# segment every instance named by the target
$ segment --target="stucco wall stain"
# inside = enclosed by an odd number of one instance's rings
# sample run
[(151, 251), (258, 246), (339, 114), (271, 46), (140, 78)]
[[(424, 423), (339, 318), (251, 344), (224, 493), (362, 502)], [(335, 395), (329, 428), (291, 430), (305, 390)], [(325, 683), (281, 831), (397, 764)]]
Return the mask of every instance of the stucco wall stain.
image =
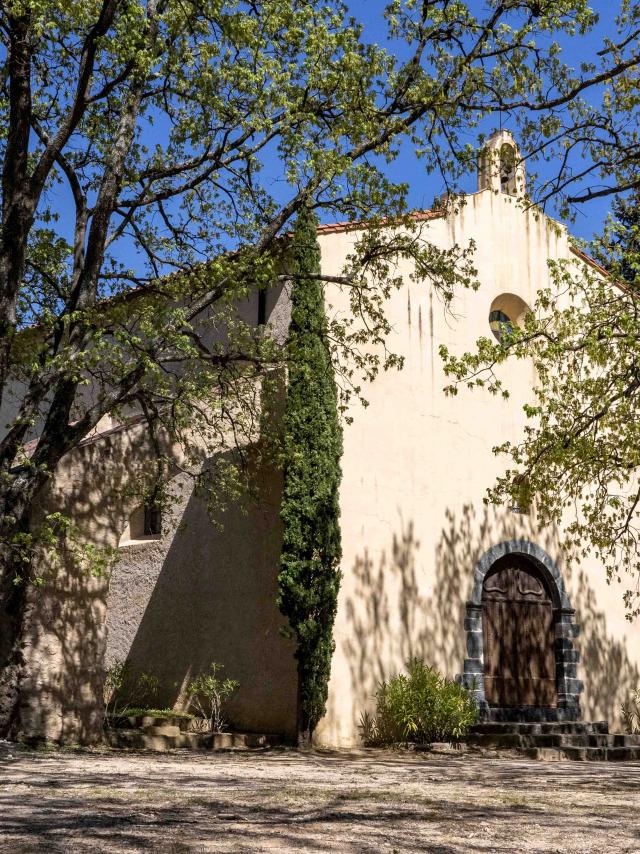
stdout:
[(434, 385), (435, 375), (435, 350), (436, 344), (434, 336), (434, 321), (433, 298), (433, 291), (430, 289), (429, 296), (429, 312), (428, 316), (429, 322), (429, 342), (430, 346), (429, 350), (431, 383), (431, 394), (433, 395), (435, 387)]

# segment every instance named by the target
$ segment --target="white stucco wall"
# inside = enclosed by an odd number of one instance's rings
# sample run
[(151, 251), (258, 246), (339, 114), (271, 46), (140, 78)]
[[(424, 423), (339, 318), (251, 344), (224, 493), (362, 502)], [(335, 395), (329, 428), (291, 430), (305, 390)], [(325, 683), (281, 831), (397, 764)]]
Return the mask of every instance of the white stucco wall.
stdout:
[[(512, 197), (485, 190), (469, 197), (458, 213), (426, 224), (425, 237), (444, 248), (474, 240), (480, 290), (460, 292), (447, 312), (428, 283), (411, 283), (405, 264), (403, 288), (393, 294), (386, 308), (393, 329), (388, 346), (405, 357), (403, 371), (383, 373), (366, 390), (369, 408), (353, 407), (353, 424), (345, 429), (341, 502), (343, 574), (335, 632), (335, 648), (327, 714), (315, 734), (319, 744), (350, 746), (358, 741), (357, 723), (363, 709), (372, 709), (376, 682), (398, 672), (409, 657), (417, 654), (452, 677), (462, 672), (465, 655), (464, 608), (470, 593), (475, 563), (489, 547), (504, 540), (524, 538), (539, 544), (560, 566), (583, 632), (576, 642), (583, 654), (579, 674), (585, 684), (582, 703), (585, 716), (617, 718), (620, 703), (638, 680), (640, 656), (636, 627), (625, 622), (620, 590), (607, 586), (603, 569), (589, 561), (568, 570), (558, 545), (557, 531), (539, 531), (533, 518), (483, 504), (484, 493), (506, 464), (491, 453), (494, 445), (520, 436), (525, 420), (521, 405), (528, 399), (534, 378), (531, 364), (510, 362), (503, 372), (512, 396), (507, 402), (480, 390), (461, 389), (456, 398), (445, 397), (442, 388), (450, 382), (443, 373), (438, 347), (443, 344), (457, 354), (473, 349), (478, 336), (491, 336), (488, 317), (492, 300), (503, 292), (514, 293), (532, 306), (538, 289), (549, 284), (548, 258), (573, 258), (565, 230), (533, 209), (523, 210)], [(355, 231), (320, 234), (324, 273), (339, 274), (357, 236)], [(336, 306), (345, 298), (329, 291), (327, 301)]]
[[(383, 373), (365, 391), (369, 407), (352, 407), (353, 424), (345, 428), (341, 504), (343, 575), (335, 633), (335, 648), (327, 714), (315, 733), (318, 744), (347, 747), (357, 743), (360, 712), (372, 708), (375, 684), (399, 671), (410, 656), (418, 655), (453, 677), (462, 671), (465, 648), (464, 615), (477, 561), (493, 544), (523, 537), (543, 548), (560, 567), (583, 634), (576, 640), (582, 656), (579, 674), (585, 684), (582, 702), (585, 718), (607, 717), (615, 725), (620, 703), (639, 682), (640, 652), (636, 626), (625, 621), (620, 589), (607, 586), (603, 570), (593, 561), (566, 567), (555, 531), (539, 531), (533, 518), (483, 504), (483, 496), (504, 464), (492, 454), (491, 447), (520, 435), (524, 422), (522, 407), (535, 380), (530, 364), (508, 364), (504, 374), (512, 395), (507, 402), (478, 390), (447, 399), (438, 348), (442, 343), (458, 354), (473, 348), (477, 337), (490, 334), (488, 319), (491, 303), (500, 293), (514, 293), (531, 306), (537, 289), (549, 283), (547, 259), (572, 257), (565, 231), (533, 210), (523, 211), (512, 198), (486, 190), (468, 198), (459, 213), (424, 223), (425, 237), (444, 248), (474, 240), (480, 290), (459, 293), (448, 311), (427, 282), (411, 283), (406, 263), (403, 288), (393, 293), (385, 310), (393, 326), (388, 346), (405, 357), (404, 370)], [(38, 593), (37, 613), (26, 652), (30, 684), (27, 715), (30, 731), (52, 738), (88, 740), (99, 736), (100, 680), (105, 647), (108, 661), (129, 657), (138, 667), (159, 671), (169, 688), (159, 701), (177, 703), (187, 678), (217, 659), (244, 685), (231, 711), (234, 723), (246, 729), (270, 729), (292, 735), (295, 715), (295, 666), (291, 646), (277, 634), (282, 622), (275, 605), (275, 578), (278, 566), (278, 473), (264, 471), (260, 486), (266, 496), (262, 507), (232, 521), (222, 533), (212, 525), (195, 496), (188, 494), (168, 521), (162, 541), (125, 549), (110, 581), (87, 579), (71, 570), (60, 574)], [(52, 503), (75, 516), (89, 540), (117, 545), (131, 508), (120, 501), (126, 476), (146, 447), (135, 429), (100, 438), (68, 458), (52, 490)], [(320, 229), (323, 272), (338, 275), (358, 235), (354, 230)], [(278, 336), (283, 340), (289, 316), (286, 288), (269, 292), (267, 310)], [(326, 300), (337, 310), (347, 310), (346, 297), (329, 288)], [(246, 304), (247, 317), (256, 316), (256, 301)]]

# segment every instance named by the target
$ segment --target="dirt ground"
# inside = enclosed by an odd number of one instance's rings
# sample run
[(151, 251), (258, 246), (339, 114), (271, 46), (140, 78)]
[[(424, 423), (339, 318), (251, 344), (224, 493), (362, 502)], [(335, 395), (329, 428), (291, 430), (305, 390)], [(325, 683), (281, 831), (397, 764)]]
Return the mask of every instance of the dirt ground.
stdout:
[(477, 852), (608, 852), (640, 854), (640, 764), (543, 763), (517, 759), (490, 759), (461, 755), (430, 757), (420, 754), (371, 751), (319, 753), (276, 750), (265, 753), (154, 754), (25, 751), (5, 743), (0, 745), (0, 852), (325, 852), (436, 852), (442, 854)]

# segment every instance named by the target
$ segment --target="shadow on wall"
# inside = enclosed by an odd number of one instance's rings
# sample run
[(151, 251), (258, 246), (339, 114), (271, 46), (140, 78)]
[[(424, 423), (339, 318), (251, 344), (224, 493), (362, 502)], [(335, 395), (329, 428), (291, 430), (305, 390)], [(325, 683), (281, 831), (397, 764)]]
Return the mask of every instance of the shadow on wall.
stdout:
[(640, 682), (638, 670), (630, 661), (624, 645), (608, 633), (605, 613), (598, 608), (596, 594), (584, 572), (580, 572), (577, 585), (572, 583), (571, 572), (562, 562), (557, 530), (535, 531), (530, 517), (512, 513), (497, 512), (497, 508), (464, 504), (460, 513), (448, 510), (432, 558), (425, 553), (416, 535), (414, 522), (402, 520), (388, 547), (374, 559), (366, 548), (353, 565), (354, 586), (345, 603), (346, 627), (341, 651), (349, 665), (354, 724), (363, 710), (372, 707), (376, 685), (399, 672), (410, 657), (418, 656), (450, 677), (462, 673), (466, 640), (464, 628), (465, 607), (471, 593), (474, 567), (484, 552), (493, 545), (505, 540), (524, 538), (536, 543), (560, 563), (581, 630), (578, 642), (589, 685), (582, 710), (585, 717), (604, 716), (613, 721), (619, 717), (620, 704)]
[[(41, 561), (37, 568), (44, 583), (31, 587), (29, 609), (24, 640), (25, 670), (22, 681), (20, 718), (21, 736), (27, 739), (85, 743), (99, 740), (102, 736), (103, 706), (103, 660), (106, 643), (105, 622), (108, 579), (106, 574), (96, 577), (70, 553), (58, 554), (59, 565), (55, 567)], [(68, 514), (88, 541), (100, 546), (113, 545), (113, 532), (123, 528), (123, 509), (120, 497), (127, 485), (128, 473), (145, 443), (129, 436), (124, 442), (122, 434), (115, 434), (98, 443), (90, 443), (78, 449), (62, 467), (54, 485), (42, 500), (42, 508)]]
[(465, 651), (464, 617), (473, 579), (473, 568), (486, 548), (494, 542), (522, 535), (522, 523), (512, 521), (510, 517), (500, 520), (485, 507), (479, 517), (472, 505), (466, 504), (459, 516), (449, 510), (431, 559), (425, 553), (416, 535), (414, 522), (401, 520), (399, 530), (393, 537), (390, 546), (374, 561), (366, 549), (356, 560), (353, 571), (356, 583), (353, 594), (346, 601), (347, 628), (343, 651), (350, 668), (356, 720), (363, 709), (372, 705), (372, 697), (379, 681), (387, 679), (400, 671), (411, 657), (420, 657), (452, 678), (461, 672)]
[[(185, 689), (190, 680), (208, 669), (213, 660), (224, 665), (222, 676), (237, 679), (241, 687), (226, 709), (226, 716), (234, 728), (249, 731), (274, 732), (289, 736), (295, 733), (296, 676), (293, 646), (278, 632), (284, 623), (276, 605), (276, 583), (281, 545), (281, 530), (279, 516), (281, 478), (277, 472), (262, 470), (255, 478), (257, 497), (224, 514), (220, 526), (213, 525), (203, 502), (191, 492), (163, 560), (144, 567), (144, 552), (129, 563), (130, 572), (115, 571), (110, 596), (110, 634), (126, 632), (126, 621), (138, 625), (125, 658), (134, 672), (146, 671), (159, 678), (158, 705), (182, 707)], [(127, 605), (142, 596), (145, 601), (137, 614), (127, 611)]]
[[(254, 658), (242, 694), (250, 695), (252, 682), (263, 685), (260, 701), (269, 709), (290, 695), (293, 665), (290, 646), (274, 634), (282, 621), (275, 605), (275, 581), (279, 552), (279, 488), (267, 492), (266, 517), (251, 509), (231, 522), (232, 533), (218, 537), (210, 523), (200, 543), (181, 532), (164, 566), (161, 553), (157, 551), (156, 576), (162, 566), (161, 588), (155, 595), (145, 619), (158, 630), (155, 640), (144, 623), (135, 653), (144, 648), (181, 685), (205, 658), (223, 660), (227, 649), (241, 650)], [(25, 666), (21, 684), (20, 732), (24, 738), (88, 743), (102, 738), (104, 665), (107, 648), (107, 598), (110, 582), (107, 574), (96, 578), (69, 556), (63, 556), (57, 569), (42, 564), (43, 585), (32, 588), (24, 641)], [(143, 425), (132, 423), (124, 430), (115, 429), (93, 437), (63, 460), (42, 502), (43, 512), (58, 511), (71, 518), (85, 544), (117, 547), (128, 517), (141, 500), (133, 479), (154, 456)], [(270, 292), (266, 318), (277, 340), (286, 335), (289, 305), (284, 287)], [(193, 662), (182, 661), (173, 668), (167, 663), (178, 655), (162, 640), (178, 631), (175, 645), (179, 650), (181, 637), (189, 638)], [(177, 630), (171, 624), (173, 582), (184, 620)], [(278, 387), (273, 403), (262, 411), (262, 420), (276, 417), (284, 391)], [(207, 515), (193, 501), (187, 509), (187, 521)], [(256, 317), (258, 295), (246, 308), (247, 318)], [(191, 619), (201, 613), (205, 621), (195, 629)], [(135, 599), (138, 595), (135, 581), (125, 592)], [(230, 653), (226, 671), (230, 673), (236, 660)], [(195, 590), (210, 604), (204, 607)], [(130, 638), (140, 620), (127, 631)]]
[[(587, 719), (608, 719), (613, 727), (620, 728), (620, 705), (629, 699), (633, 691), (640, 687), (640, 673), (637, 666), (630, 660), (624, 644), (614, 638), (608, 633), (606, 615), (598, 606), (597, 595), (584, 571), (579, 570), (572, 603), (577, 613), (576, 617), (581, 629), (577, 644), (580, 650), (583, 670), (585, 674), (586, 690), (581, 702), (583, 715)], [(622, 592), (619, 599), (622, 603)]]
[(379, 681), (385, 680), (395, 673), (403, 662), (414, 656), (423, 654), (427, 633), (425, 624), (427, 602), (418, 591), (416, 572), (416, 559), (421, 546), (415, 537), (414, 522), (401, 523), (400, 531), (393, 535), (391, 546), (375, 563), (366, 547), (362, 556), (357, 558), (353, 568), (354, 592), (346, 601), (347, 632), (343, 645), (343, 652), (349, 664), (355, 707), (363, 708)]
[(32, 604), (27, 615), (28, 626), (24, 636), (24, 652), (28, 667), (22, 679), (19, 738), (29, 741), (53, 740), (63, 742), (90, 743), (101, 740), (103, 719), (102, 698), (103, 675), (101, 666), (104, 650), (104, 617), (106, 609), (106, 580), (93, 577), (69, 558), (54, 579), (31, 591)]

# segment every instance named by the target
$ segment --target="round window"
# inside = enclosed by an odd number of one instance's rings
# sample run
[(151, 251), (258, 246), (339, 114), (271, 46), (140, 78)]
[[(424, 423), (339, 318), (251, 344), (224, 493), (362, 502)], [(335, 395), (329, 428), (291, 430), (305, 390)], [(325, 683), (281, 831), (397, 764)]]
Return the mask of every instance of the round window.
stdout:
[(490, 305), (489, 322), (490, 328), (495, 338), (501, 342), (512, 333), (514, 328), (522, 325), (526, 315), (530, 310), (526, 303), (515, 294), (504, 293), (494, 299)]
[(498, 341), (502, 342), (504, 338), (512, 332), (513, 326), (511, 319), (507, 314), (500, 310), (494, 310), (490, 312), (489, 319), (490, 328), (494, 336)]

